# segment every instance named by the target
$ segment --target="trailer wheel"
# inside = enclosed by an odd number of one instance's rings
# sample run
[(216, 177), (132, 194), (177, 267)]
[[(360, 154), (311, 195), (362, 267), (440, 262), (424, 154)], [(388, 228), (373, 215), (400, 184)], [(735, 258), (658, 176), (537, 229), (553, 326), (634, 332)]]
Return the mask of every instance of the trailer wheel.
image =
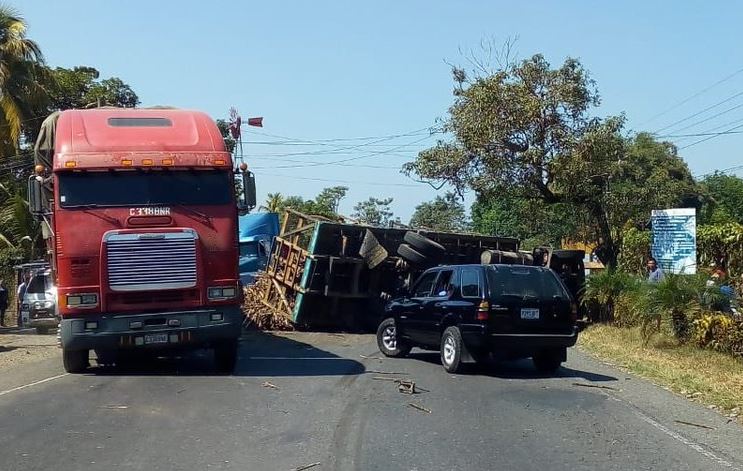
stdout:
[(409, 231), (404, 234), (404, 241), (423, 255), (436, 258), (443, 256), (446, 250), (445, 247), (431, 239), (415, 232)]
[(64, 368), (67, 373), (82, 373), (89, 367), (89, 350), (71, 350), (63, 349), (63, 364)]
[(229, 340), (218, 343), (214, 348), (214, 358), (216, 369), (222, 373), (231, 374), (234, 370), (237, 362), (238, 352), (238, 344), (237, 340)]
[(401, 244), (398, 248), (397, 253), (409, 262), (415, 265), (425, 265), (429, 264), (429, 259), (418, 251), (407, 244)]

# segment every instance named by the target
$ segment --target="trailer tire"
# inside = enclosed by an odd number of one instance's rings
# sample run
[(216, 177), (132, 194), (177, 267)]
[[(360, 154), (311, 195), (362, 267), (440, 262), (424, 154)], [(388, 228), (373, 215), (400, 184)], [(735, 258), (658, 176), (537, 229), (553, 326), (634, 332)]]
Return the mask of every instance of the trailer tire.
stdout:
[(412, 264), (417, 265), (425, 265), (429, 264), (429, 259), (418, 251), (407, 244), (401, 244), (398, 248), (397, 253), (406, 260)]
[(409, 231), (404, 234), (404, 241), (423, 255), (436, 258), (443, 256), (446, 251), (445, 247), (437, 242), (416, 232)]
[(228, 340), (219, 343), (214, 346), (214, 360), (216, 369), (221, 373), (229, 374), (233, 373), (237, 362), (238, 352), (238, 340)]
[(68, 350), (63, 348), (63, 364), (64, 368), (67, 373), (82, 373), (89, 367), (89, 350)]

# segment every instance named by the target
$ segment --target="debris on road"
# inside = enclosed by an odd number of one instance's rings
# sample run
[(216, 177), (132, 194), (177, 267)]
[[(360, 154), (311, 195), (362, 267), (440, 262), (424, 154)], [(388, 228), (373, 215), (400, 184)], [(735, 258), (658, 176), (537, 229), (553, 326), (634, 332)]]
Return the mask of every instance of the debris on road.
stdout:
[(246, 327), (251, 325), (260, 330), (269, 330), (290, 331), (294, 329), (291, 317), (288, 312), (290, 311), (291, 303), (282, 297), (281, 303), (286, 305), (286, 309), (275, 309), (275, 304), (265, 299), (267, 295), (282, 296), (281, 291), (270, 292), (269, 286), (277, 282), (270, 277), (264, 272), (260, 272), (255, 279), (255, 283), (245, 288), (245, 302), (243, 306), (243, 311), (245, 315), (245, 322)]
[(378, 360), (383, 360), (383, 358), (377, 356), (371, 355), (366, 355), (360, 354), (359, 357), (363, 359)]
[(322, 462), (317, 462), (315, 463), (314, 463), (298, 467), (293, 470), (294, 471), (304, 471), (320, 465), (321, 463)]
[(414, 403), (408, 403), (409, 406), (425, 413), (430, 414), (433, 412), (429, 409)]
[(714, 427), (712, 427), (705, 425), (690, 422), (679, 420), (675, 420), (673, 421), (680, 424), (692, 426), (705, 429), (714, 430)]
[(267, 381), (266, 381), (262, 383), (262, 385), (263, 387), (272, 389), (279, 390), (280, 388), (272, 383)]
[(398, 390), (400, 393), (412, 395), (416, 393), (415, 382), (408, 380), (399, 380), (398, 383)]
[(578, 386), (592, 388), (607, 389), (605, 390), (621, 391), (620, 389), (609, 386), (591, 384), (574, 382), (573, 385)]
[(128, 409), (128, 406), (124, 405), (106, 405), (108, 406), (104, 406), (101, 408), (106, 409), (119, 410)]

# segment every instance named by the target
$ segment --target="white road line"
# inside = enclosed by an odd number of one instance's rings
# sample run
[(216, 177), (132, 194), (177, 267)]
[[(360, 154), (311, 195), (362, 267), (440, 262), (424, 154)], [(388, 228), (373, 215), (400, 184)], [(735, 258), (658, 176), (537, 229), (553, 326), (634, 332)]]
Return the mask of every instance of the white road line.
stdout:
[(272, 357), (256, 356), (252, 356), (247, 359), (258, 360), (316, 360), (348, 360), (350, 359), (339, 357)]
[(0, 391), (0, 396), (2, 396), (30, 387), (52, 381), (63, 377), (69, 375), (69, 373), (62, 374), (47, 378), (7, 390), (3, 391)]
[(735, 471), (742, 471), (728, 461), (718, 456), (700, 444), (675, 432), (642, 412), (633, 405), (612, 395), (607, 394), (607, 396), (616, 401), (625, 404), (637, 417), (665, 434), (690, 448), (722, 466)]

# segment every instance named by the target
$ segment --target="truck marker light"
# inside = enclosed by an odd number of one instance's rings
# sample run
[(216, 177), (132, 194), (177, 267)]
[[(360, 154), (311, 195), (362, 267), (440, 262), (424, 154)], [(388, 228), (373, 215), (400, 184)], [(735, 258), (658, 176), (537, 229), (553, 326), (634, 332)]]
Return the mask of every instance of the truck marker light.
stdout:
[(226, 163), (227, 162), (223, 159), (216, 159), (214, 162), (215, 165), (225, 165)]
[(132, 166), (133, 163), (132, 160), (128, 159), (122, 159), (121, 163), (123, 167), (124, 166)]
[(77, 166), (77, 162), (75, 161), (69, 161), (65, 162), (65, 167), (68, 168), (73, 168)]
[(142, 165), (146, 166), (150, 166), (153, 165), (153, 160), (151, 159), (143, 159), (142, 161)]
[(93, 321), (89, 321), (85, 323), (85, 329), (88, 330), (93, 330), (97, 329), (98, 325), (97, 322)]
[(165, 158), (167, 159), (162, 159), (162, 165), (171, 166), (174, 164), (174, 160), (171, 158)]

